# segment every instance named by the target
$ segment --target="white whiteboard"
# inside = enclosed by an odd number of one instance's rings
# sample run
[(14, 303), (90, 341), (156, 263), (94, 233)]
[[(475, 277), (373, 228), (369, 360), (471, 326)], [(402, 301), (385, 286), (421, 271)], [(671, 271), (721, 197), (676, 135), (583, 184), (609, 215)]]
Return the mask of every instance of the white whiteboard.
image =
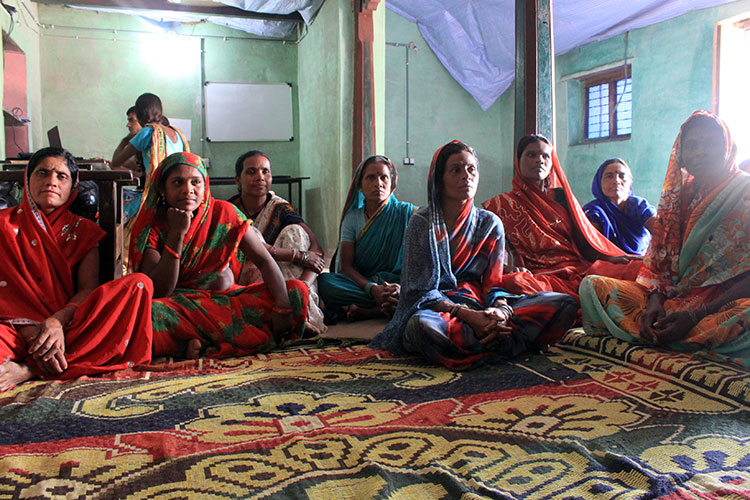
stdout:
[(208, 141), (217, 142), (282, 141), (293, 140), (292, 87), (288, 83), (273, 84), (222, 83), (206, 82), (205, 87), (206, 129), (206, 137)]

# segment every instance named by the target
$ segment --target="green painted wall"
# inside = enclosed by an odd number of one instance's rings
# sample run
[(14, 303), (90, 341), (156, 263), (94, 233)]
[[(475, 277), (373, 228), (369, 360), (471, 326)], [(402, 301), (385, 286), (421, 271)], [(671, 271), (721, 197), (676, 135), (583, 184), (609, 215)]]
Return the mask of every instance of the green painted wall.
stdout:
[(298, 46), (299, 110), (300, 120), (300, 174), (312, 178), (305, 185), (305, 218), (326, 249), (333, 249), (337, 245), (339, 220), (343, 202), (351, 180), (352, 164), (353, 58), (353, 12), (350, 0), (326, 0), (309, 32)]
[[(294, 136), (299, 136), (297, 104), (297, 48), (294, 44), (246, 39), (242, 32), (207, 24), (181, 27), (177, 32), (194, 36), (168, 36), (158, 33), (146, 22), (136, 17), (53, 6), (39, 6), (42, 23), (55, 27), (43, 30), (41, 40), (43, 85), (42, 102), (44, 130), (58, 124), (64, 145), (79, 156), (111, 158), (112, 151), (126, 132), (124, 112), (142, 92), (153, 92), (161, 97), (166, 116), (192, 120), (191, 150), (210, 158), (212, 176), (234, 176), (234, 160), (248, 149), (262, 149), (270, 155), (276, 173), (293, 175), (299, 173), (299, 141), (286, 142), (201, 143), (201, 35), (205, 41), (205, 81), (262, 83), (292, 82), (295, 115)], [(233, 189), (214, 189), (216, 196), (229, 195)]]
[[(563, 80), (564, 76), (621, 60), (624, 53), (624, 35), (576, 49), (556, 59), (556, 99), (557, 149), (566, 173), (577, 196), (584, 203), (591, 198), (591, 180), (596, 169), (603, 160), (613, 156), (621, 156), (633, 166), (637, 193), (657, 204), (670, 152), (680, 125), (695, 109), (710, 109), (712, 93), (713, 30), (715, 22), (750, 10), (750, 0), (742, 0), (722, 6), (690, 12), (671, 20), (634, 31), (629, 34), (628, 56), (632, 58), (634, 126), (631, 140), (579, 145), (583, 127), (583, 101), (581, 86), (574, 80)], [(481, 176), (477, 201), (483, 201), (497, 193), (511, 189), (513, 145), (513, 87), (505, 92), (487, 112), (483, 112), (470, 95), (457, 84), (434, 55), (421, 36), (416, 25), (388, 10), (386, 25), (387, 42), (417, 42), (419, 53), (410, 53), (410, 106), (411, 156), (416, 159), (416, 166), (399, 166), (400, 175), (399, 198), (421, 204), (426, 202), (426, 174), (434, 150), (449, 140), (459, 138), (475, 147), (480, 158)], [(398, 166), (405, 155), (405, 49), (388, 46), (386, 82), (386, 152)]]
[(385, 153), (392, 158), (399, 172), (397, 198), (424, 206), (427, 200), (427, 175), (433, 154), (441, 145), (458, 138), (476, 148), (480, 162), (480, 185), (476, 199), (480, 202), (496, 194), (505, 186), (509, 186), (512, 176), (512, 158), (510, 154), (513, 134), (513, 92), (506, 92), (485, 113), (475, 101), (448, 73), (423, 39), (416, 25), (388, 10), (386, 16), (386, 41), (394, 43), (416, 42), (419, 52), (409, 52), (409, 104), (410, 156), (415, 159), (415, 165), (402, 165), (406, 153), (406, 100), (405, 47), (386, 46), (386, 122)]
[[(43, 130), (42, 119), (41, 94), (40, 59), (40, 46), (38, 34), (39, 28), (34, 21), (39, 19), (37, 4), (27, 0), (19, 0), (13, 3), (18, 12), (14, 15), (15, 21), (10, 37), (24, 52), (26, 56), (27, 74), (27, 97), (28, 105), (25, 111), (30, 120), (29, 126), (29, 146), (32, 150), (38, 148), (42, 143)], [(10, 17), (4, 9), (0, 9), (0, 22), (3, 27), (3, 35), (7, 36), (10, 23)], [(4, 157), (5, 145), (4, 134), (0, 134), (0, 152)], [(0, 87), (0, 102), (2, 102), (2, 91)], [(0, 67), (0, 79), (2, 76), (2, 67)]]
[(629, 163), (634, 172), (636, 193), (647, 198), (654, 204), (658, 203), (671, 149), (680, 126), (696, 109), (711, 109), (714, 24), (721, 20), (750, 10), (750, 1), (744, 0), (717, 7), (689, 12), (677, 18), (630, 32), (627, 55), (632, 58), (633, 100), (633, 129), (630, 140), (588, 144), (581, 144), (583, 133), (583, 98), (581, 85), (574, 81), (561, 81), (564, 76), (622, 60), (625, 50), (625, 35), (576, 49), (557, 58), (557, 140), (558, 152), (574, 191), (583, 203), (591, 198), (591, 180), (599, 164), (608, 157), (621, 156)]

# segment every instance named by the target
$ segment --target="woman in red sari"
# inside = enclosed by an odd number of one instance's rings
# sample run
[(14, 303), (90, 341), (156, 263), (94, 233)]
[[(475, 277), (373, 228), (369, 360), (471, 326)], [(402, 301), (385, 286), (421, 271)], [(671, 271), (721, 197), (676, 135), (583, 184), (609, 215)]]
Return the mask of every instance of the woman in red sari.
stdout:
[[(278, 266), (250, 227), (250, 223), (233, 204), (211, 197), (206, 169), (200, 157), (190, 153), (174, 153), (163, 160), (153, 175), (153, 183), (135, 220), (130, 251), (131, 270), (141, 270), (153, 279), (155, 299), (152, 308), (154, 335), (153, 356), (165, 355), (197, 357), (202, 348), (211, 357), (251, 354), (260, 350), (267, 350), (285, 338), (299, 336), (304, 330), (308, 307), (308, 288), (299, 280), (285, 281)], [(259, 268), (264, 281), (244, 287), (236, 284), (245, 255)]]
[(520, 139), (514, 164), (513, 189), (484, 202), (483, 207), (499, 216), (506, 229), (506, 243), (512, 260), (503, 278), (503, 285), (508, 291), (527, 294), (542, 291), (553, 291), (570, 294), (578, 299), (578, 286), (585, 275), (592, 274), (634, 279), (642, 262), (635, 257), (629, 256), (608, 240), (589, 222), (569, 185), (553, 147), (546, 137), (539, 135), (530, 135)]
[(0, 392), (33, 377), (68, 379), (126, 368), (151, 361), (151, 280), (143, 274), (135, 274), (98, 286), (98, 243), (106, 235), (95, 223), (74, 214), (68, 209), (77, 194), (78, 170), (73, 155), (60, 148), (45, 148), (34, 154), (28, 163), (22, 205), (0, 211), (0, 252), (5, 263), (0, 270), (0, 288), (3, 297), (0, 303), (0, 359), (6, 360), (0, 366)]

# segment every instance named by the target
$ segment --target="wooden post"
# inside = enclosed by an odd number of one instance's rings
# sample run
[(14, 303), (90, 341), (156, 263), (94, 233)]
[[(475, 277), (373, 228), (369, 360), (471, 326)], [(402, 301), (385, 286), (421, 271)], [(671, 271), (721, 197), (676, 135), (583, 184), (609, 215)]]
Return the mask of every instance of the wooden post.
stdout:
[(555, 113), (554, 54), (552, 10), (552, 0), (516, 0), (516, 42), (515, 95), (515, 145), (524, 134), (541, 133), (555, 143)]
[(364, 159), (375, 153), (375, 123), (373, 69), (373, 43), (374, 39), (373, 14), (381, 0), (355, 0), (355, 33), (354, 92), (352, 170)]

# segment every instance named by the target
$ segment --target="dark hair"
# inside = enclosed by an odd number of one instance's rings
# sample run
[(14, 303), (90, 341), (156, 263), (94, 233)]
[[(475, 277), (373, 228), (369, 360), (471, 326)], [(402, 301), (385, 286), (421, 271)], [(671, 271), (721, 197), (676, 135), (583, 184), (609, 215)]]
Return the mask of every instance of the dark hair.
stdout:
[(136, 114), (136, 108), (135, 106), (131, 106), (126, 112), (126, 116), (128, 116), (132, 114)]
[(516, 152), (517, 158), (520, 161), (522, 155), (524, 150), (532, 143), (537, 141), (545, 143), (552, 147), (551, 142), (544, 136), (540, 134), (534, 134), (525, 136), (519, 141)]
[(438, 154), (435, 164), (435, 169), (433, 176), (436, 193), (439, 197), (444, 189), (443, 178), (444, 170), (448, 159), (455, 154), (463, 152), (468, 152), (473, 155), (477, 162), (477, 166), (479, 166), (479, 161), (475, 151), (471, 146), (459, 141), (448, 143), (443, 147)]
[(247, 159), (256, 156), (261, 156), (265, 158), (269, 161), (269, 167), (271, 163), (270, 157), (263, 152), (259, 150), (250, 150), (239, 157), (236, 161), (235, 165), (235, 169), (236, 177), (240, 177), (242, 173), (244, 162)]
[(151, 122), (161, 123), (162, 117), (162, 104), (160, 98), (154, 94), (150, 93), (144, 93), (138, 97), (135, 103), (135, 110), (137, 119), (142, 127)]
[(47, 147), (39, 150), (34, 153), (29, 160), (27, 168), (27, 179), (29, 179), (36, 168), (43, 160), (50, 157), (63, 158), (70, 172), (73, 185), (75, 185), (78, 179), (78, 167), (75, 159), (73, 155), (65, 149), (58, 147)]
[(387, 165), (390, 171), (391, 183), (393, 185), (397, 175), (395, 168), (391, 160), (387, 156), (383, 155), (373, 155), (366, 159), (362, 166), (360, 170), (355, 184), (357, 189), (361, 189), (362, 181), (365, 172), (368, 166), (372, 164), (378, 163), (382, 163)]

